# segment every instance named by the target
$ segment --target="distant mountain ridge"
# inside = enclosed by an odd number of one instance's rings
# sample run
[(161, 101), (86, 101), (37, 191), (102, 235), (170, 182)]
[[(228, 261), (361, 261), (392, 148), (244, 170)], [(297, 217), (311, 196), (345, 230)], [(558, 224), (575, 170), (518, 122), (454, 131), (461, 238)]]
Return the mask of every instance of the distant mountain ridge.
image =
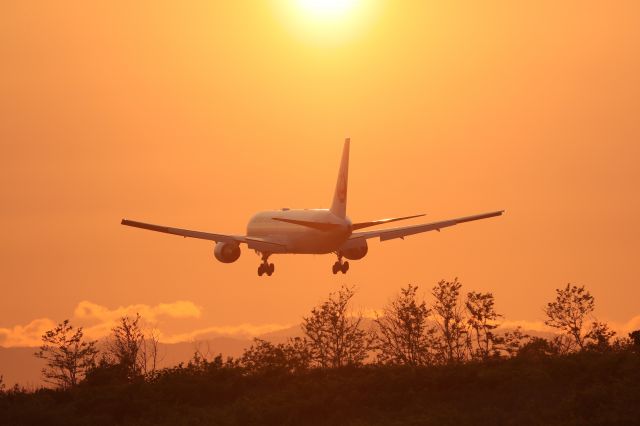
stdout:
[[(209, 359), (220, 354), (224, 356), (238, 357), (242, 355), (243, 351), (252, 344), (253, 338), (246, 337), (224, 336), (215, 336), (190, 342), (168, 343), (159, 343), (158, 369), (177, 365), (181, 362), (185, 363), (192, 359), (196, 350)], [(40, 375), (45, 362), (33, 356), (38, 347), (16, 347), (6, 348), (0, 346), (0, 373), (3, 377), (5, 385), (9, 387), (16, 383), (29, 389), (40, 387), (45, 384)], [(273, 343), (283, 343), (293, 337), (301, 337), (303, 333), (300, 325), (295, 325), (290, 327), (256, 336), (257, 338), (269, 341)], [(527, 334), (540, 337), (551, 337), (552, 333), (529, 330), (522, 330)], [(364, 318), (361, 325), (365, 329), (369, 329), (373, 324), (373, 319)], [(502, 331), (506, 331), (510, 328), (501, 328)]]
[[(252, 339), (229, 337), (217, 337), (205, 340), (199, 340), (194, 342), (164, 343), (159, 344), (158, 368), (175, 366), (182, 362), (188, 362), (197, 350), (202, 354), (210, 358), (219, 354), (235, 357), (240, 356), (246, 348), (251, 345)], [(35, 357), (34, 353), (39, 349), (35, 347), (14, 347), (8, 348), (0, 347), (0, 372), (7, 387), (12, 386), (16, 383), (29, 389), (39, 387), (45, 384), (41, 376), (41, 371), (44, 366), (44, 361)]]

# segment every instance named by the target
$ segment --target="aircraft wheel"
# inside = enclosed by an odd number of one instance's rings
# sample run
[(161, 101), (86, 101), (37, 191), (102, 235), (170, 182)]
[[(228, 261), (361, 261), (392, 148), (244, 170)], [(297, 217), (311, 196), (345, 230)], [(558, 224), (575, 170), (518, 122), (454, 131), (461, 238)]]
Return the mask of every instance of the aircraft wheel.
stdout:
[(349, 262), (347, 261), (348, 262), (344, 262), (341, 267), (341, 272), (344, 274), (346, 274), (349, 269)]
[(337, 274), (337, 273), (340, 268), (340, 264), (337, 262), (333, 264), (332, 271), (334, 275)]
[(257, 271), (259, 276), (261, 276), (265, 273), (264, 266), (262, 263), (260, 266), (259, 266)]
[(275, 265), (272, 263), (270, 264), (269, 265), (267, 271), (267, 275), (270, 276), (274, 273), (275, 269)]

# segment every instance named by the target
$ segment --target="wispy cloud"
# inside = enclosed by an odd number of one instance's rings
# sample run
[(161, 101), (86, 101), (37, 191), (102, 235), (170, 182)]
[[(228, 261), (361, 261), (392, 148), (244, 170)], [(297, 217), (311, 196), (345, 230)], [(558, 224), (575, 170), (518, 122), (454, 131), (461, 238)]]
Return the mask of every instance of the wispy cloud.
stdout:
[[(284, 329), (290, 325), (272, 324), (245, 324), (226, 326), (214, 326), (200, 327), (194, 330), (182, 333), (172, 334), (163, 331), (161, 325), (162, 319), (196, 319), (202, 317), (202, 308), (190, 301), (178, 301), (170, 303), (161, 303), (156, 305), (136, 304), (111, 308), (85, 300), (80, 302), (75, 308), (71, 320), (72, 324), (83, 327), (86, 338), (99, 339), (108, 336), (116, 325), (122, 316), (133, 316), (139, 313), (142, 317), (146, 325), (159, 328), (159, 336), (161, 341), (167, 343), (175, 343), (210, 338), (216, 336), (224, 336), (248, 338)], [(47, 331), (55, 327), (57, 322), (48, 318), (38, 318), (25, 325), (19, 325), (9, 328), (0, 328), (0, 346), (11, 347), (37, 346), (41, 344), (41, 336)]]
[[(99, 339), (108, 336), (121, 317), (134, 315), (139, 312), (147, 325), (158, 328), (160, 340), (166, 343), (188, 342), (222, 336), (242, 338), (249, 338), (290, 328), (291, 324), (278, 324), (274, 323), (258, 324), (245, 323), (238, 325), (215, 325), (201, 326), (190, 331), (178, 333), (168, 333), (162, 329), (162, 319), (197, 319), (202, 317), (202, 308), (190, 301), (179, 301), (154, 305), (136, 304), (111, 308), (84, 300), (75, 307), (71, 320), (74, 325), (84, 327), (85, 335), (91, 339)], [(0, 346), (11, 347), (38, 346), (41, 342), (41, 337), (46, 331), (55, 327), (57, 322), (49, 318), (37, 318), (26, 324), (0, 329)], [(505, 320), (499, 324), (499, 329), (513, 329), (519, 327), (528, 332), (551, 333), (557, 332), (542, 321), (514, 320)], [(640, 329), (640, 314), (625, 322), (608, 321), (609, 326), (623, 338), (631, 331)], [(355, 313), (371, 320), (384, 314), (380, 309), (364, 308)]]
[(41, 336), (56, 325), (53, 320), (46, 318), (32, 320), (28, 325), (17, 325), (11, 328), (0, 328), (0, 346), (9, 347), (34, 346), (38, 345), (41, 340)]
[(109, 335), (112, 329), (123, 316), (135, 316), (138, 312), (148, 326), (156, 327), (160, 319), (167, 318), (175, 319), (196, 318), (202, 317), (202, 309), (190, 301), (178, 301), (171, 303), (162, 303), (155, 305), (137, 304), (125, 306), (121, 306), (113, 309), (87, 301), (83, 301), (78, 304), (74, 310), (74, 318), (80, 325), (84, 325), (85, 335), (89, 338), (98, 339)]
[(142, 304), (138, 304), (118, 307), (113, 309), (87, 301), (81, 301), (74, 310), (74, 317), (80, 319), (101, 321), (103, 322), (116, 320), (122, 316), (139, 314), (149, 322), (155, 322), (159, 317), (180, 318), (196, 318), (200, 317), (202, 313), (202, 309), (190, 301), (178, 301), (171, 303), (163, 303), (153, 306)]
[(169, 335), (162, 335), (161, 340), (166, 343), (172, 343), (194, 341), (209, 338), (213, 336), (223, 336), (243, 338), (250, 338), (285, 329), (290, 327), (290, 325), (276, 324), (242, 324), (234, 326), (213, 326), (194, 330), (189, 332)]
[(515, 329), (520, 326), (523, 330), (548, 333), (547, 332), (553, 333), (556, 330), (546, 325), (543, 321), (514, 320), (506, 320), (499, 323), (499, 329)]
[(607, 323), (613, 330), (617, 332), (620, 337), (625, 337), (631, 332), (636, 330), (640, 330), (640, 315), (636, 315), (629, 320), (625, 322), (607, 321)]

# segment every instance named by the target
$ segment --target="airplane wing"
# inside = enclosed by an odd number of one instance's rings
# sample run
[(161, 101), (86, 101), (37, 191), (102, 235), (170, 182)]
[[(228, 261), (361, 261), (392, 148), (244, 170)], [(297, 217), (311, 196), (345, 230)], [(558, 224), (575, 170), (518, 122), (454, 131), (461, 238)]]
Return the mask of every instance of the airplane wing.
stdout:
[(218, 234), (192, 230), (170, 227), (146, 223), (123, 219), (121, 222), (122, 225), (130, 226), (153, 231), (181, 236), (185, 238), (192, 238), (208, 240), (219, 242), (225, 242), (246, 243), (250, 249), (255, 249), (260, 251), (281, 252), (285, 246), (277, 242), (268, 240), (264, 238), (250, 237), (235, 235)]
[(440, 231), (440, 229), (456, 225), (462, 223), (503, 215), (504, 210), (470, 216), (424, 224), (372, 231), (358, 232), (353, 233), (347, 242), (348, 246), (361, 239), (380, 238), (380, 241), (384, 241), (399, 238), (404, 239), (404, 237), (416, 234), (435, 230)]

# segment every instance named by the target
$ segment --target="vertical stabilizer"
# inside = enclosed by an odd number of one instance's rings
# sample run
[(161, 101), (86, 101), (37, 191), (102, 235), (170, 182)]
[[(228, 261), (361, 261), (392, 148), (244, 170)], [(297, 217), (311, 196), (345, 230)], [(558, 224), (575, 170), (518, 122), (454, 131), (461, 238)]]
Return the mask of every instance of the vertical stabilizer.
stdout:
[(345, 140), (340, 167), (333, 200), (330, 210), (333, 214), (341, 218), (345, 218), (346, 215), (348, 180), (349, 157), (350, 139), (348, 138)]

